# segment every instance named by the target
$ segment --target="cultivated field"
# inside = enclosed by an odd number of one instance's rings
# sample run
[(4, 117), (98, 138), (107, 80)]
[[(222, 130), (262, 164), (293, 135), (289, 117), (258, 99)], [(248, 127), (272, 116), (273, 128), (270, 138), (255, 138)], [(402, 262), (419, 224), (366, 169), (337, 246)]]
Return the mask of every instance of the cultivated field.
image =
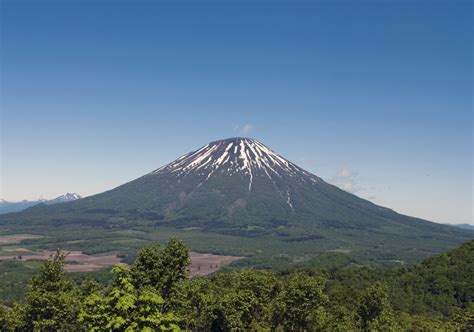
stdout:
[(8, 235), (0, 236), (0, 245), (3, 244), (13, 244), (18, 243), (24, 240), (40, 238), (42, 237), (37, 235), (23, 234), (17, 234), (15, 235)]
[(218, 271), (221, 267), (236, 261), (242, 259), (246, 257), (232, 256), (216, 255), (207, 253), (203, 253), (191, 252), (190, 256), (192, 263), (189, 267), (191, 277), (192, 276), (200, 276), (207, 275), (214, 272)]
[[(67, 254), (65, 269), (68, 272), (84, 272), (93, 271), (115, 265), (120, 263), (120, 259), (115, 255), (89, 255), (85, 254), (80, 251), (72, 251)], [(21, 260), (45, 260), (54, 253), (50, 251), (41, 251), (43, 252), (30, 253), (26, 255), (8, 255), (0, 256), (0, 260), (18, 259)]]
[[(66, 259), (65, 271), (69, 272), (85, 272), (94, 271), (113, 266), (121, 262), (121, 259), (115, 254), (111, 254), (91, 255), (85, 254), (81, 251), (65, 251), (68, 252)], [(55, 252), (51, 251), (33, 251), (22, 247), (14, 248), (10, 245), (19, 243), (24, 240), (33, 239), (40, 237), (33, 235), (8, 235), (6, 236), (0, 236), (0, 244), (7, 245), (3, 250), (4, 254), (0, 254), (0, 260), (19, 260), (23, 261), (32, 260), (45, 260)], [(217, 271), (222, 267), (233, 262), (245, 258), (238, 256), (232, 256), (218, 255), (206, 253), (190, 252), (190, 257), (192, 262), (189, 268), (191, 277), (207, 275)]]

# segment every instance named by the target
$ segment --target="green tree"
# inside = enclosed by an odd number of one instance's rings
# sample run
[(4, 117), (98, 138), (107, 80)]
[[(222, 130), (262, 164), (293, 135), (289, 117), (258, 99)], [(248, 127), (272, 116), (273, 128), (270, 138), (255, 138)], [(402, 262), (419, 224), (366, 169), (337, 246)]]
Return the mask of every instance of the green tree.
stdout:
[(323, 292), (325, 282), (325, 278), (319, 277), (311, 276), (304, 272), (293, 272), (290, 276), (283, 280), (282, 290), (276, 298), (273, 307), (273, 327), (276, 328), (279, 326), (283, 327), (285, 331), (302, 331), (322, 329), (328, 321), (328, 315), (324, 307), (328, 302), (328, 298)]
[(171, 299), (173, 309), (181, 319), (180, 325), (183, 329), (192, 330), (209, 330), (218, 331), (241, 330), (254, 330), (261, 331), (270, 328), (271, 308), (270, 304), (277, 293), (276, 286), (276, 277), (274, 273), (248, 269), (244, 270), (219, 273), (211, 278), (203, 278), (188, 280), (177, 284), (177, 290)]
[(357, 310), (361, 323), (361, 328), (365, 330), (376, 330), (389, 328), (393, 326), (392, 312), (385, 286), (380, 283), (377, 283), (373, 286), (368, 288), (364, 293), (361, 299)]
[(474, 331), (474, 303), (473, 303), (467, 308), (462, 310), (453, 316), (455, 315), (454, 320), (457, 324), (458, 328), (459, 328), (463, 331)]
[(163, 298), (153, 289), (144, 287), (140, 289), (136, 289), (133, 284), (129, 269), (124, 264), (118, 264), (113, 270), (115, 277), (114, 286), (103, 293), (95, 292), (86, 299), (82, 310), (79, 317), (79, 320), (85, 328), (91, 331), (101, 331), (105, 330), (112, 331), (154, 331), (158, 330), (163, 331), (170, 331), (180, 330), (176, 324), (177, 318), (173, 313), (162, 313), (164, 302)]
[(331, 297), (331, 308), (327, 310), (329, 311), (326, 322), (324, 322), (318, 326), (325, 331), (355, 331), (357, 328), (357, 322), (354, 311), (350, 309), (339, 303), (334, 303)]
[(12, 309), (8, 309), (4, 312), (3, 321), (1, 319), (0, 321), (4, 331), (27, 331), (27, 323), (25, 319), (26, 314), (25, 312), (26, 306), (23, 304), (15, 304)]
[(96, 280), (92, 279), (85, 279), (80, 285), (78, 290), (83, 297), (86, 297), (93, 293), (98, 292), (101, 290), (101, 286)]
[(33, 330), (37, 331), (52, 330), (65, 330), (77, 328), (77, 318), (79, 305), (80, 303), (74, 288), (72, 282), (65, 278), (64, 269), (64, 264), (67, 254), (58, 251), (50, 257), (40, 268), (39, 273), (33, 277), (28, 287), (28, 291), (24, 303), (16, 306), (7, 313), (7, 326), (13, 330)]
[(222, 316), (222, 322), (230, 329), (239, 328), (249, 330), (261, 330), (266, 326), (270, 326), (271, 316), (271, 304), (278, 292), (278, 285), (275, 274), (267, 271), (258, 271), (251, 269), (218, 274), (214, 279), (214, 283), (222, 290), (227, 290), (227, 292), (219, 292), (217, 296), (219, 307), (217, 312)]
[(213, 288), (214, 288), (213, 284), (209, 278), (197, 278), (199, 279), (186, 280), (177, 284), (174, 295), (170, 300), (171, 301), (170, 306), (172, 311), (176, 313), (180, 320), (179, 324), (184, 330), (199, 331), (207, 331), (211, 330), (212, 323), (215, 317), (214, 311), (216, 299)]
[(248, 330), (251, 316), (251, 309), (256, 301), (255, 297), (249, 291), (236, 291), (226, 292), (217, 298), (216, 304), (214, 308), (213, 315), (214, 315), (211, 329), (214, 331), (225, 331)]
[(0, 326), (6, 326), (7, 318), (7, 310), (4, 305), (0, 303)]
[(177, 282), (188, 278), (188, 271), (187, 267), (191, 262), (189, 256), (189, 251), (182, 241), (172, 238), (167, 243), (163, 249), (160, 245), (154, 245), (146, 247), (140, 251), (138, 257), (132, 266), (131, 270), (134, 284), (137, 287), (152, 287), (160, 292), (161, 296), (166, 300), (170, 297)]

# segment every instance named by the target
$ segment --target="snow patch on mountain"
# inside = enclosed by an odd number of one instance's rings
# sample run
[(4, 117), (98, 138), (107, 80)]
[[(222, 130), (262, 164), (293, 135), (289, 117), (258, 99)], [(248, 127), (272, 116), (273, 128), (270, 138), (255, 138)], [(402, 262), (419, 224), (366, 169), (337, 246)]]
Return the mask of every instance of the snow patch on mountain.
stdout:
[[(265, 176), (273, 180), (273, 177), (281, 177), (285, 175), (293, 177), (298, 176), (305, 178), (309, 178), (312, 182), (316, 181), (315, 177), (279, 155), (255, 139), (249, 138), (233, 138), (212, 142), (195, 151), (180, 157), (175, 161), (160, 168), (149, 174), (162, 174), (167, 172), (171, 172), (178, 176), (185, 176), (191, 174), (196, 174), (204, 176), (204, 180), (199, 185), (208, 180), (217, 172), (223, 173), (229, 176), (237, 174), (242, 174), (248, 178), (248, 190), (251, 191), (255, 175)], [(288, 205), (292, 207), (288, 191)]]
[(73, 201), (79, 199), (83, 198), (82, 197), (81, 195), (74, 193), (66, 193), (66, 194), (59, 196), (54, 199), (47, 201), (46, 202), (50, 204), (55, 203), (66, 202)]

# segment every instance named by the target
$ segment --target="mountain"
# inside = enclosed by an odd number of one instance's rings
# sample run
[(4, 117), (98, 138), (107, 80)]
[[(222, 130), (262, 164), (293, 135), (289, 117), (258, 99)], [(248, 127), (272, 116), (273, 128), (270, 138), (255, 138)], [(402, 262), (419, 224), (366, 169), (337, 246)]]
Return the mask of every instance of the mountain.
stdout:
[(452, 224), (451, 226), (457, 227), (462, 229), (473, 230), (474, 230), (474, 225), (468, 224)]
[[(338, 188), (292, 163), (255, 139), (245, 138), (233, 138), (212, 142), (135, 180), (103, 193), (67, 203), (51, 206), (42, 205), (30, 208), (21, 213), (0, 217), (0, 229), (31, 231), (38, 233), (53, 232), (56, 239), (61, 239), (62, 230), (73, 227), (84, 237), (87, 229), (93, 229), (91, 238), (78, 247), (96, 251), (138, 248), (138, 243), (174, 236), (183, 237), (194, 250), (239, 254), (256, 257), (263, 262), (269, 259), (287, 261), (305, 260), (322, 253), (332, 251), (345, 253), (358, 260), (387, 264), (416, 261), (459, 245), (473, 237), (474, 233), (399, 214), (390, 209), (376, 205)], [(94, 242), (99, 231), (101, 240)], [(113, 239), (120, 235), (120, 244)], [(111, 241), (104, 241), (104, 237), (112, 237)], [(67, 231), (69, 238), (74, 234)]]
[(74, 193), (67, 193), (63, 195), (62, 195), (50, 200), (45, 201), (44, 203), (49, 204), (54, 204), (68, 202), (77, 200), (83, 198), (81, 195)]
[(50, 200), (42, 199), (35, 200), (31, 201), (25, 200), (16, 202), (12, 202), (1, 199), (0, 202), (0, 214), (10, 213), (17, 212), (21, 211), (33, 206), (43, 203), (48, 205), (72, 201), (83, 197), (75, 193), (67, 193)]

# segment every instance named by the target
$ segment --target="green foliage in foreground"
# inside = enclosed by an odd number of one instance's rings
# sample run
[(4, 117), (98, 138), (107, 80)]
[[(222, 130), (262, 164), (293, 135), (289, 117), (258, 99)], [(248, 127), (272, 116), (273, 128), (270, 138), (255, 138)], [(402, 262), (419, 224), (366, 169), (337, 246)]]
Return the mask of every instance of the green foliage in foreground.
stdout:
[(189, 256), (189, 250), (179, 241), (175, 239), (170, 239), (167, 244), (163, 249), (158, 245), (152, 245), (141, 250), (138, 257), (132, 266), (132, 272), (134, 285), (138, 288), (143, 287), (149, 287), (154, 289), (159, 292), (164, 299), (168, 299), (172, 296), (175, 287), (178, 282), (187, 278), (188, 274), (187, 266), (191, 263)]
[(471, 279), (474, 272), (474, 240), (460, 248), (428, 260), (419, 265), (399, 270), (377, 270), (368, 268), (323, 270), (299, 269), (276, 273), (249, 269), (218, 273), (210, 277), (189, 279), (186, 270), (189, 261), (187, 249), (182, 242), (172, 239), (164, 247), (154, 246), (144, 248), (131, 268), (121, 264), (113, 269), (113, 282), (105, 286), (88, 279), (76, 285), (66, 277), (63, 270), (65, 254), (58, 252), (40, 267), (39, 273), (32, 278), (24, 299), (11, 307), (0, 306), (0, 325), (4, 331), (49, 331), (56, 330), (79, 331), (86, 329), (92, 331), (175, 331), (179, 330), (214, 331), (248, 330), (267, 331), (453, 331), (474, 329), (474, 290)]
[(129, 270), (124, 264), (119, 264), (112, 270), (115, 274), (115, 281), (112, 287), (104, 291), (100, 291), (94, 292), (87, 296), (82, 309), (79, 314), (79, 323), (91, 331), (113, 330), (114, 331), (132, 331), (177, 330), (178, 326), (176, 325), (177, 317), (172, 313), (163, 313), (163, 309), (164, 301), (162, 297), (151, 289), (143, 288), (134, 288), (133, 281)]

